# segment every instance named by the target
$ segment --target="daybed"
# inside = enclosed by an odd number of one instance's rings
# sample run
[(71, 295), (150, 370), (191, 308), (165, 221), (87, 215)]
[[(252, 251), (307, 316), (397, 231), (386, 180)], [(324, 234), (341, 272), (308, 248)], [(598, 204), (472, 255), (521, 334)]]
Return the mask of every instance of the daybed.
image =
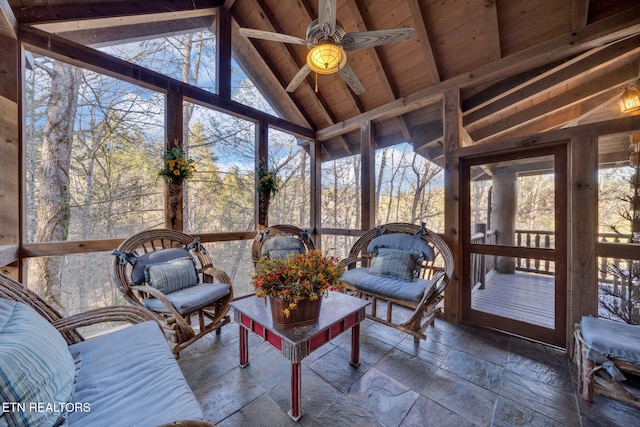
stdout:
[[(400, 330), (413, 336), (416, 342), (420, 339), (426, 339), (424, 332), (428, 325), (433, 323), (434, 317), (442, 311), (438, 305), (444, 296), (443, 291), (452, 278), (454, 265), (452, 253), (442, 238), (422, 225), (403, 223), (390, 223), (370, 230), (357, 240), (351, 249), (348, 258), (341, 261), (347, 268), (341, 279), (348, 291), (354, 295), (372, 300), (371, 311), (366, 316), (373, 320)], [(377, 313), (377, 304), (379, 300), (386, 301), (386, 317), (379, 317)], [(409, 316), (403, 317), (398, 313), (394, 316), (393, 309), (396, 305), (409, 309)]]
[(593, 402), (594, 392), (620, 401), (640, 409), (640, 400), (628, 391), (624, 384), (627, 379), (624, 373), (640, 376), (640, 326), (627, 324), (606, 319), (587, 316), (583, 316), (580, 323), (576, 325), (574, 332), (575, 344), (574, 360), (578, 367), (578, 391), (586, 401)]
[[(181, 371), (153, 314), (138, 307), (113, 307), (97, 309), (64, 318), (41, 298), (6, 275), (0, 274), (0, 399), (4, 413), (0, 414), (0, 425), (45, 427), (64, 422), (69, 426), (137, 427), (166, 425), (197, 426), (212, 426), (203, 420), (203, 413)], [(101, 322), (124, 322), (134, 324), (87, 340), (75, 329)]]

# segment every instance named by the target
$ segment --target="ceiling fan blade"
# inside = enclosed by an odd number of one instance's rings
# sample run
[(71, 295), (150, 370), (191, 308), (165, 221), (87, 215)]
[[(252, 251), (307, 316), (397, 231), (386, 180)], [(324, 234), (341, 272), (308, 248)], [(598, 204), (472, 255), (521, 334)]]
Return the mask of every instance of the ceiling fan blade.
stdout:
[(336, 0), (319, 0), (318, 5), (318, 22), (320, 27), (324, 31), (325, 36), (329, 37), (333, 34), (335, 30), (336, 20)]
[(347, 51), (351, 51), (363, 48), (376, 46), (412, 39), (415, 32), (413, 28), (402, 28), (400, 29), (376, 30), (372, 31), (348, 33), (345, 35), (342, 41), (342, 47)]
[(274, 41), (297, 44), (308, 45), (308, 42), (304, 39), (288, 35), (264, 31), (246, 28), (240, 28), (239, 33), (244, 36), (254, 38), (265, 40)]
[(293, 78), (289, 84), (286, 88), (287, 93), (288, 92), (294, 92), (296, 89), (307, 76), (310, 72), (311, 70), (307, 64), (305, 64)]
[(357, 96), (364, 92), (364, 88), (353, 70), (347, 62), (338, 72), (340, 76)]

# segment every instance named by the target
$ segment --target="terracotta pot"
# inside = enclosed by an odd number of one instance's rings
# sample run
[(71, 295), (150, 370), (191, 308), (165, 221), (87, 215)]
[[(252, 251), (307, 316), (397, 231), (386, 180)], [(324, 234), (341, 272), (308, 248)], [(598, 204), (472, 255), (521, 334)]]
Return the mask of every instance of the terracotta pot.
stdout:
[(284, 328), (291, 328), (315, 324), (318, 320), (320, 313), (322, 297), (316, 300), (311, 300), (307, 299), (300, 301), (295, 309), (291, 309), (289, 317), (285, 317), (284, 309), (288, 308), (288, 303), (281, 299), (269, 297), (269, 302), (271, 309), (273, 322), (276, 326)]

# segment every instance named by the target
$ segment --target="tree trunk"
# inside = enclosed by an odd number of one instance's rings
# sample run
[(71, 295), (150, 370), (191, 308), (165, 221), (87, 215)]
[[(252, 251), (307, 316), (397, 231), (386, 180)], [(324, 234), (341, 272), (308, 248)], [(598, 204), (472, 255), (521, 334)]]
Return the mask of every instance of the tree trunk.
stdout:
[[(79, 69), (64, 63), (55, 61), (52, 71), (51, 96), (48, 104), (39, 172), (37, 173), (38, 195), (36, 210), (36, 231), (34, 240), (38, 242), (61, 241), (67, 240), (70, 217), (70, 203), (69, 174), (74, 124), (77, 105), (77, 99), (81, 73)], [(37, 258), (31, 261), (29, 273), (35, 286), (35, 291), (59, 309), (64, 311), (61, 301), (61, 277), (64, 258), (55, 256), (54, 258)]]

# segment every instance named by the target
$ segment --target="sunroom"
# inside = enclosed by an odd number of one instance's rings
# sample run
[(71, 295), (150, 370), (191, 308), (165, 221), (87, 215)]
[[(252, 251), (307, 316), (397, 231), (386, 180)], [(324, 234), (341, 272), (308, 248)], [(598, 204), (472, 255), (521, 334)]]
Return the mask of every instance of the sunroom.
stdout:
[[(349, 340), (334, 339), (302, 363), (303, 422), (320, 424), (439, 425), (461, 422), (478, 425), (526, 425), (525, 421), (583, 426), (596, 419), (633, 424), (640, 420), (638, 410), (601, 396), (586, 404), (577, 392), (577, 368), (573, 361), (575, 325), (587, 314), (640, 325), (639, 219), (640, 85), (640, 8), (633, 0), (499, 1), (290, 1), (258, 0), (130, 2), (126, 1), (0, 0), (0, 163), (0, 266), (3, 273), (26, 285), (63, 314), (72, 315), (96, 307), (129, 304), (114, 283), (112, 251), (129, 237), (148, 229), (174, 229), (198, 238), (217, 267), (230, 276), (236, 300), (254, 292), (251, 246), (262, 229), (275, 224), (290, 224), (306, 231), (318, 249), (342, 260), (365, 232), (390, 223), (420, 224), (445, 239), (456, 263), (435, 323), (426, 330), (427, 340), (418, 340), (368, 319), (362, 322), (360, 367), (349, 367)], [(187, 348), (178, 360), (210, 423), (248, 426), (263, 416), (273, 426), (289, 422), (289, 367), (266, 343), (248, 341), (255, 358), (247, 370), (238, 369), (238, 326), (233, 322)], [(335, 73), (310, 67), (309, 50), (327, 39), (345, 58)], [(193, 168), (178, 186), (164, 176), (167, 156), (179, 152)], [(266, 204), (257, 189), (266, 175), (275, 179), (277, 189)], [(333, 23), (321, 42), (313, 38), (324, 21)]]

